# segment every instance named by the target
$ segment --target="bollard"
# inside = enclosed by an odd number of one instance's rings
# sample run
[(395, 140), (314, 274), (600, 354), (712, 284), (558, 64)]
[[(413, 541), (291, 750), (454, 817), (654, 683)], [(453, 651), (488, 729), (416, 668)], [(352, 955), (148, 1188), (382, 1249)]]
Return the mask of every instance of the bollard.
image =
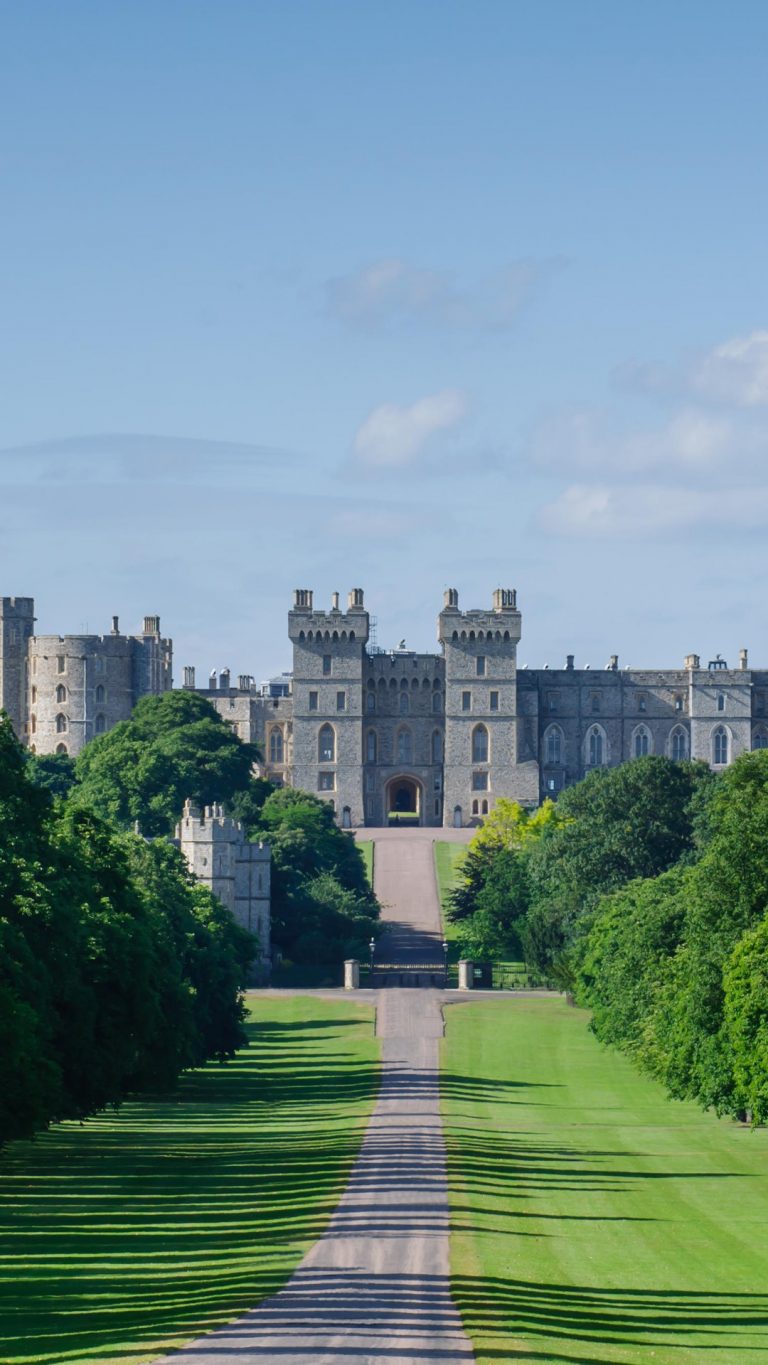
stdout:
[(344, 990), (351, 990), (359, 989), (360, 983), (360, 964), (358, 960), (354, 959), (344, 961)]
[(472, 961), (468, 960), (460, 960), (458, 964), (458, 986), (459, 990), (469, 990), (473, 989), (474, 981), (473, 973), (474, 965)]

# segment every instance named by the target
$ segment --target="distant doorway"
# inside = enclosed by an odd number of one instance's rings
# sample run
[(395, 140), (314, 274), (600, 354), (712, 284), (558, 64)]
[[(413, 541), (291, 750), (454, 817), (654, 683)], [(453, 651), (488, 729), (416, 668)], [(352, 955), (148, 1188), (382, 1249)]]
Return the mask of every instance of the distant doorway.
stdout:
[(386, 796), (388, 824), (419, 824), (421, 815), (421, 784), (415, 779), (408, 777), (397, 777), (390, 780), (387, 786)]

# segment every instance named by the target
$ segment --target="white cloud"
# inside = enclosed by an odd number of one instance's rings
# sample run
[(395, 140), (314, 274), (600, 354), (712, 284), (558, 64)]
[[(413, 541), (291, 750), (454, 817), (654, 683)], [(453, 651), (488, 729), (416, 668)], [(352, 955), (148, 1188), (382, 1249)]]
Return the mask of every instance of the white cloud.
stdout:
[(423, 453), (429, 442), (437, 434), (455, 429), (467, 412), (467, 397), (458, 390), (448, 389), (425, 397), (409, 405), (382, 404), (373, 409), (358, 429), (353, 442), (354, 453), (363, 467), (373, 470), (395, 469), (413, 465)]
[(661, 424), (638, 431), (621, 431), (600, 410), (578, 409), (560, 414), (540, 425), (533, 435), (532, 449), (535, 462), (543, 471), (608, 476), (616, 481), (648, 476), (678, 478), (742, 477), (750, 470), (763, 470), (768, 460), (768, 428), (745, 420), (737, 415), (716, 414), (700, 408), (686, 407), (676, 412)]
[(346, 323), (371, 327), (387, 327), (415, 323), (468, 329), (503, 330), (513, 325), (520, 311), (536, 292), (564, 262), (557, 260), (523, 259), (511, 262), (485, 279), (470, 285), (457, 284), (449, 274), (411, 265), (400, 258), (382, 258), (353, 273), (327, 281), (327, 300), (330, 311)]
[(603, 484), (574, 484), (538, 511), (537, 521), (541, 529), (553, 535), (598, 539), (656, 536), (699, 528), (725, 532), (762, 530), (768, 518), (768, 488), (764, 486), (699, 488), (645, 483), (618, 487)]
[(732, 338), (703, 356), (692, 368), (690, 374), (691, 387), (702, 396), (744, 407), (752, 407), (768, 404), (768, 330), (758, 330), (744, 337)]

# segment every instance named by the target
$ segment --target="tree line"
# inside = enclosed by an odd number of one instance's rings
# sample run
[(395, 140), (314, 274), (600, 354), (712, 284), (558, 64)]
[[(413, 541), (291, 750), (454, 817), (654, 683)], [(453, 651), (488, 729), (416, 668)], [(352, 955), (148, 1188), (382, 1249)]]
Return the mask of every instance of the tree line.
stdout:
[(503, 801), (470, 846), (450, 912), (458, 926), (462, 952), (523, 959), (532, 970), (555, 980), (592, 1011), (592, 1027), (600, 1040), (625, 1050), (640, 1068), (662, 1081), (670, 1094), (755, 1123), (768, 1120), (768, 752), (747, 753), (717, 777), (705, 764), (648, 756), (611, 770), (598, 769), (533, 815)]
[(192, 875), (171, 839), (187, 798), (201, 805), (222, 802), (252, 837), (270, 841), (273, 858), (273, 942), (295, 961), (334, 961), (360, 951), (377, 928), (378, 908), (353, 839), (337, 828), (327, 804), (306, 793), (279, 789), (252, 775), (257, 749), (241, 742), (206, 699), (186, 691), (142, 699), (131, 718), (87, 746), (77, 758), (31, 755), (18, 744), (8, 719), (0, 714), (0, 1142), (30, 1135), (55, 1120), (84, 1118), (136, 1091), (169, 1089), (183, 1070), (211, 1059), (225, 1060), (245, 1044), (243, 990), (258, 944)]

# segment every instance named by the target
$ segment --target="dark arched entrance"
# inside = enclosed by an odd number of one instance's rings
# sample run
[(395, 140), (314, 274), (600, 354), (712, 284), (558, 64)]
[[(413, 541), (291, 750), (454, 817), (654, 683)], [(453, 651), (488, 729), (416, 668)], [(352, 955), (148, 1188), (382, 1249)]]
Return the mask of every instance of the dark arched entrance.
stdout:
[(387, 785), (386, 798), (387, 817), (395, 822), (399, 816), (403, 816), (403, 823), (419, 823), (421, 815), (421, 785), (416, 779), (406, 776), (392, 778)]

